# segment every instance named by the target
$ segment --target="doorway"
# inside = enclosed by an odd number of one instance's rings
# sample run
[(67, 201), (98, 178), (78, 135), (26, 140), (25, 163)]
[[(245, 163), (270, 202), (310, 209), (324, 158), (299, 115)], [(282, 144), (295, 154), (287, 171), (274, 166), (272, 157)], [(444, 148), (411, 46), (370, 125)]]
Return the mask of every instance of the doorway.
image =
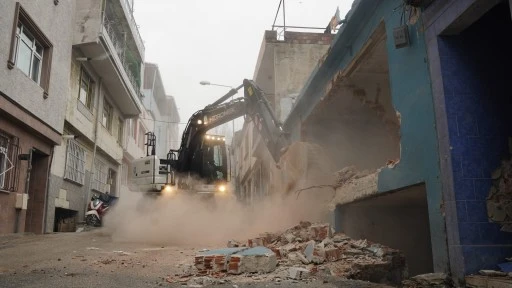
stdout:
[(42, 234), (44, 225), (44, 215), (47, 187), (49, 163), (49, 155), (46, 154), (36, 149), (32, 149), (32, 154), (31, 169), (27, 176), (29, 177), (28, 196), (29, 196), (27, 205), (25, 225), (25, 232), (31, 232), (37, 234)]
[(378, 196), (347, 204), (337, 207), (337, 215), (341, 230), (349, 236), (355, 239), (367, 239), (402, 251), (405, 255), (410, 276), (433, 272), (433, 259), (429, 220), (427, 198), (425, 184), (403, 188), (402, 190), (384, 193)]

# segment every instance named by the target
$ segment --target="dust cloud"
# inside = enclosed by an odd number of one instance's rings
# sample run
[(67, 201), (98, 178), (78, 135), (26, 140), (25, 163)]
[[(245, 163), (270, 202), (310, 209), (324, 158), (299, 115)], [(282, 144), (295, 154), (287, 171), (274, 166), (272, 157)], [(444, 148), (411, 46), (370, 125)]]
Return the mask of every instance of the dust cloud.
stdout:
[[(105, 231), (109, 233), (114, 241), (123, 242), (138, 242), (159, 245), (225, 245), (227, 241), (233, 239), (242, 241), (265, 232), (276, 232), (290, 227), (303, 220), (314, 222), (318, 221), (325, 222), (330, 220), (327, 205), (332, 198), (334, 191), (330, 188), (310, 189), (297, 194), (297, 190), (331, 181), (330, 172), (322, 170), (329, 166), (319, 162), (319, 149), (303, 142), (291, 146), (281, 160), (281, 169), (277, 172), (280, 176), (273, 179), (276, 183), (271, 195), (255, 199), (249, 204), (242, 203), (234, 197), (217, 197), (212, 201), (193, 196), (179, 194), (169, 197), (148, 197), (145, 193), (125, 191), (105, 219)], [(307, 159), (315, 159), (314, 163)]]

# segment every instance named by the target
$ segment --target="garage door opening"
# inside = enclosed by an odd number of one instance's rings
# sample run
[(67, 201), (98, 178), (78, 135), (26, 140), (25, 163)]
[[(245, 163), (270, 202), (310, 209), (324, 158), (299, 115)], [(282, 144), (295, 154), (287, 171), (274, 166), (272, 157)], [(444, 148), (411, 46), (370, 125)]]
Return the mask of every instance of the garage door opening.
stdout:
[(325, 98), (315, 109), (303, 125), (303, 140), (321, 145), (334, 163), (336, 171), (346, 167), (355, 166), (357, 170), (367, 170), (374, 171), (385, 166), (389, 161), (398, 162), (400, 155), (400, 121), (397, 113), (393, 106), (389, 81), (389, 74), (385, 27), (382, 22), (361, 50), (346, 67), (337, 74), (334, 78)]
[(76, 221), (78, 213), (77, 211), (68, 209), (60, 208), (55, 208), (55, 213), (54, 232), (75, 232), (76, 230)]
[(355, 239), (367, 239), (402, 251), (405, 255), (408, 267), (409, 276), (433, 272), (433, 262), (427, 201), (425, 184), (409, 187), (399, 191), (385, 193), (375, 197), (348, 204), (338, 206), (336, 210), (336, 221), (343, 232)]

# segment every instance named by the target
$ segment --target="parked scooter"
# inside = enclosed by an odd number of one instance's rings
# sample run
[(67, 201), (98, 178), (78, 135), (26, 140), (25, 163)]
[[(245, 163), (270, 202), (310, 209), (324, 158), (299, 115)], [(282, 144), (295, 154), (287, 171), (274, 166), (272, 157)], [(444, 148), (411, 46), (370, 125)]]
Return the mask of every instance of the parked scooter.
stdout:
[(90, 226), (97, 227), (102, 226), (103, 218), (109, 209), (114, 203), (117, 199), (117, 197), (111, 196), (108, 194), (98, 194), (100, 195), (94, 194), (92, 197), (85, 215), (86, 224)]

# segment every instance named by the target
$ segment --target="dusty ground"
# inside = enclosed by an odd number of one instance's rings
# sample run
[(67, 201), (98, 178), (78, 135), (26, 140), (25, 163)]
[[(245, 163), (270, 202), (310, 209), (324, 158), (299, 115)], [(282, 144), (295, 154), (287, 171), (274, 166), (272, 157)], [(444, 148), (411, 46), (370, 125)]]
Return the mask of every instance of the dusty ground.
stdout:
[[(181, 272), (179, 265), (191, 263), (198, 250), (206, 248), (216, 248), (204, 246), (175, 247), (147, 245), (138, 243), (114, 242), (107, 233), (100, 229), (81, 233), (64, 233), (41, 235), (16, 235), (0, 236), (0, 287), (91, 287), (95, 286), (112, 287), (186, 287), (179, 284), (171, 284), (166, 281), (167, 277)], [(284, 280), (280, 283), (268, 282), (253, 283), (247, 278), (243, 283), (227, 283), (210, 287), (368, 287), (388, 287), (363, 282), (338, 279), (322, 279), (309, 283), (288, 280)]]

